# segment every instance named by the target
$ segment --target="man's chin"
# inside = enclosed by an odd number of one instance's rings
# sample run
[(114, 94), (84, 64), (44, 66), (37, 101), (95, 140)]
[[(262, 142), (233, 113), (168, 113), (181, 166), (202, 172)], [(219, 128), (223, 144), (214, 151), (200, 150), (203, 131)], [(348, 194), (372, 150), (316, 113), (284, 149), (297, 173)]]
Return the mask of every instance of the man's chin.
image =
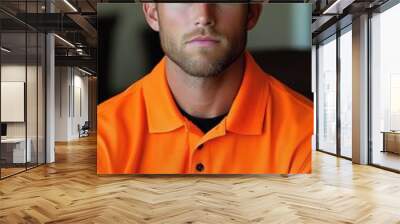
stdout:
[(210, 57), (214, 58), (223, 57), (224, 53), (224, 49), (218, 48), (208, 48), (194, 47), (196, 48), (192, 48), (184, 53), (187, 57), (201, 58), (204, 57), (208, 58)]
[(186, 56), (188, 57), (185, 57), (185, 60), (187, 60), (197, 64), (200, 64), (207, 65), (211, 63), (215, 63), (215, 62), (223, 60), (223, 58), (221, 55), (209, 54), (205, 53), (202, 53), (198, 54), (191, 54)]
[(187, 64), (186, 65), (186, 69), (185, 69), (188, 74), (197, 77), (201, 77), (205, 78), (210, 77), (214, 77), (218, 76), (218, 74), (222, 72), (221, 67), (222, 66), (215, 63), (217, 62), (214, 61), (206, 62), (192, 61)]

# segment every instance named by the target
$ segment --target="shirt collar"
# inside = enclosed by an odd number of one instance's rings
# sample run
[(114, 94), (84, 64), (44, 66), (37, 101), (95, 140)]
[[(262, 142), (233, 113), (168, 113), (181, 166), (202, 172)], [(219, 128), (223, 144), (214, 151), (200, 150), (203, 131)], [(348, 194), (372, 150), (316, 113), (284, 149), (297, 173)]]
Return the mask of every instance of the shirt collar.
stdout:
[(169, 87), (165, 73), (166, 55), (162, 59), (145, 78), (143, 86), (143, 90), (147, 116), (147, 120), (150, 133), (159, 133), (172, 131), (184, 125), (184, 119), (176, 105)]
[(227, 116), (226, 125), (227, 130), (235, 133), (247, 135), (258, 135), (262, 134), (264, 124), (266, 107), (268, 103), (269, 93), (269, 87), (266, 73), (259, 67), (250, 53), (246, 51), (245, 54), (245, 69), (242, 82), (237, 95), (234, 100), (231, 108)]
[[(267, 76), (257, 64), (249, 52), (245, 51), (245, 69), (241, 85), (230, 110), (224, 122), (227, 130), (235, 133), (247, 135), (257, 135), (261, 134), (264, 123), (265, 114), (269, 93), (269, 86), (266, 80)], [(174, 100), (168, 85), (165, 72), (166, 57), (164, 57), (145, 78), (143, 86), (143, 90), (147, 116), (148, 125), (150, 133), (159, 133), (172, 131), (184, 125), (185, 121)]]

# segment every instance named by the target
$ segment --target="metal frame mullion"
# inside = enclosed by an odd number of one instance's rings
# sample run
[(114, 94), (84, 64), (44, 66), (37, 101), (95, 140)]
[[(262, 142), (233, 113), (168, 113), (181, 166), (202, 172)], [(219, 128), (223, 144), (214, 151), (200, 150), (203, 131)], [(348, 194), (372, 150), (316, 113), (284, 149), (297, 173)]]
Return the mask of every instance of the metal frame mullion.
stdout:
[[(27, 128), (28, 124), (27, 115), (27, 91), (28, 85), (27, 87), (28, 75), (27, 77), (28, 69), (28, 26), (25, 22), (26, 25), (25, 26), (25, 86), (24, 91), (25, 89), (24, 97), (25, 95), (24, 105), (25, 109), (24, 107), (25, 128), (25, 170), (29, 169), (28, 168), (27, 163), (27, 149), (28, 145), (27, 138)], [(27, 0), (25, 0), (25, 12), (27, 12)], [(25, 13), (25, 21), (27, 20), (27, 13)]]
[[(0, 54), (0, 113), (1, 111), (1, 83), (1, 79), (2, 75), (1, 72), (2, 60), (1, 51)], [(1, 163), (2, 165), (1, 159), (2, 157), (1, 156), (2, 148), (0, 143), (0, 181), (2, 178), (2, 167)], [(2, 34), (1, 29), (2, 31), (1, 26), (2, 28), (1, 24), (3, 23), (0, 23), (0, 48), (2, 45)], [(0, 115), (0, 125), (2, 124), (1, 119), (1, 112)], [(1, 133), (0, 135), (1, 137)]]
[(316, 67), (316, 75), (315, 79), (316, 83), (316, 87), (315, 92), (316, 92), (315, 106), (316, 126), (316, 132), (315, 130), (316, 138), (316, 150), (319, 150), (319, 42), (316, 46), (316, 51), (315, 53), (316, 57), (315, 61)]
[(341, 106), (341, 90), (340, 86), (341, 84), (341, 67), (340, 60), (341, 62), (340, 53), (340, 40), (341, 32), (339, 29), (336, 33), (336, 153), (338, 157), (341, 157)]

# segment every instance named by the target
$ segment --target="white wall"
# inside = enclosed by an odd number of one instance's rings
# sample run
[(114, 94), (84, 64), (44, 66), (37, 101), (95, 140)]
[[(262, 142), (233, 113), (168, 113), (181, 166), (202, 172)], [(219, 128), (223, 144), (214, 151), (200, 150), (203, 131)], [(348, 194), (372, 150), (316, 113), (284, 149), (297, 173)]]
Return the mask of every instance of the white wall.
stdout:
[[(74, 112), (75, 110), (74, 116), (72, 120), (72, 130), (71, 135), (75, 137), (75, 138), (78, 137), (78, 130), (77, 128), (78, 124), (83, 125), (85, 121), (88, 121), (88, 77), (86, 76), (81, 76), (84, 74), (80, 72), (80, 71), (75, 69), (74, 72), (75, 73), (74, 78), (74, 93), (75, 95), (73, 97), (75, 101), (74, 104)], [(81, 109), (81, 111), (78, 110)], [(79, 97), (80, 94), (80, 99)]]
[(55, 141), (68, 141), (68, 116), (69, 118), (68, 110), (69, 106), (68, 101), (69, 100), (68, 91), (70, 81), (69, 72), (69, 68), (65, 67), (56, 67), (55, 70)]
[(79, 138), (78, 128), (78, 124), (83, 125), (88, 119), (88, 77), (86, 76), (76, 68), (68, 67), (56, 67), (56, 75), (55, 108), (55, 120), (56, 126), (55, 141), (67, 141)]
[[(14, 65), (9, 64), (11, 65), (2, 65), (1, 68), (1, 81), (18, 81), (25, 82), (26, 68), (24, 63), (24, 65), (12, 64)], [(23, 122), (10, 122), (12, 123), (7, 123), (7, 136), (10, 137), (25, 137), (25, 123)], [(6, 110), (6, 108), (1, 108), (1, 110)]]

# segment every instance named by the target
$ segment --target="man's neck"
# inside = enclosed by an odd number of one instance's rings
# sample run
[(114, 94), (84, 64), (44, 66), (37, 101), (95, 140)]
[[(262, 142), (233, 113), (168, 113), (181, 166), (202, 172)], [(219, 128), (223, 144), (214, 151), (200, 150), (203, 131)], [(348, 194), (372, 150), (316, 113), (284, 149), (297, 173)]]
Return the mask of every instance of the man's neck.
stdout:
[(213, 77), (202, 78), (192, 76), (183, 71), (180, 67), (167, 57), (166, 70), (167, 81), (175, 100), (184, 111), (193, 116), (203, 118), (209, 118), (228, 113), (240, 87), (244, 71), (244, 54), (243, 54), (235, 60), (223, 73)]

